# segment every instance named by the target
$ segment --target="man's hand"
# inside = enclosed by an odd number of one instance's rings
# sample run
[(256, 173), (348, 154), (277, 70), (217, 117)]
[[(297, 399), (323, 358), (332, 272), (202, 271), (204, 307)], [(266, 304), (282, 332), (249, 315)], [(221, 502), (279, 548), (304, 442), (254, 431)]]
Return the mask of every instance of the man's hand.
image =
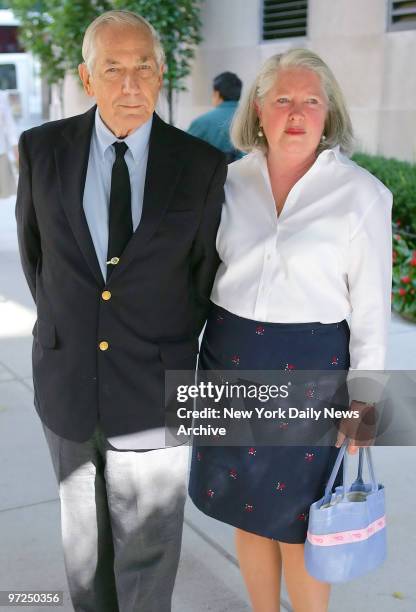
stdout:
[(341, 419), (338, 425), (338, 437), (335, 446), (340, 448), (347, 437), (350, 440), (347, 450), (349, 454), (356, 454), (359, 447), (368, 447), (374, 445), (376, 428), (375, 407), (373, 404), (369, 404), (353, 400), (349, 409), (360, 412), (360, 418), (347, 418)]

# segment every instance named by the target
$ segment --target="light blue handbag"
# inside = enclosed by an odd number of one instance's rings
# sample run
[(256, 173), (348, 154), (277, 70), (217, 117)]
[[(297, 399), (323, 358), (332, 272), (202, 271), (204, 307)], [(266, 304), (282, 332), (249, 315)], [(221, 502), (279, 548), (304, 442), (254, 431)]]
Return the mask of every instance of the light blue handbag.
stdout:
[[(324, 496), (310, 506), (308, 530), (305, 546), (305, 563), (308, 573), (317, 579), (329, 583), (347, 582), (377, 568), (386, 558), (386, 538), (385, 493), (384, 486), (376, 482), (370, 448), (359, 448), (358, 476), (347, 491), (346, 485), (347, 439), (341, 447), (326, 487)], [(363, 483), (362, 473), (364, 450), (366, 456), (371, 483)], [(343, 458), (343, 484), (331, 491)]]

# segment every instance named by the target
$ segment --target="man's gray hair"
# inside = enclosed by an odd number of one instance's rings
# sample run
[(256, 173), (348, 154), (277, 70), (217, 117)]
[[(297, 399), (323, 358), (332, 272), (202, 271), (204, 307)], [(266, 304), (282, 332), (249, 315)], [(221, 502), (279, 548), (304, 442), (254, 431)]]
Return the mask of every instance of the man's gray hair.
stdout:
[(256, 102), (260, 107), (265, 96), (275, 84), (280, 70), (295, 68), (304, 68), (315, 72), (319, 77), (328, 106), (328, 110), (323, 134), (325, 138), (319, 145), (317, 152), (339, 145), (342, 152), (348, 155), (351, 153), (353, 144), (353, 129), (342, 91), (332, 72), (325, 62), (316, 54), (308, 49), (294, 48), (284, 53), (275, 55), (266, 60), (256, 78), (250, 90), (241, 103), (235, 115), (231, 128), (231, 139), (236, 148), (247, 152), (257, 149), (267, 152), (267, 142), (265, 138), (258, 138), (259, 122), (255, 107)]
[(142, 16), (133, 12), (125, 10), (114, 10), (105, 12), (95, 19), (88, 27), (84, 35), (82, 47), (82, 57), (90, 73), (92, 73), (95, 59), (95, 41), (97, 32), (103, 25), (113, 24), (121, 26), (128, 26), (148, 29), (153, 39), (155, 59), (159, 68), (165, 63), (165, 53), (158, 34), (154, 27)]

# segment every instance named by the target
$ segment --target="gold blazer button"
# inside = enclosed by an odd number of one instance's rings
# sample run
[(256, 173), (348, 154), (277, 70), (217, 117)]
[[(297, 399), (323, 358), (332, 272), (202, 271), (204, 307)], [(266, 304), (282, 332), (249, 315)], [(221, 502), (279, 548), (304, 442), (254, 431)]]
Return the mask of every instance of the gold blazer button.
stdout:
[(101, 341), (99, 344), (99, 347), (101, 351), (106, 351), (109, 347), (109, 343), (105, 341)]
[(110, 291), (106, 290), (104, 291), (103, 291), (101, 295), (103, 300), (107, 301), (110, 300), (112, 295)]

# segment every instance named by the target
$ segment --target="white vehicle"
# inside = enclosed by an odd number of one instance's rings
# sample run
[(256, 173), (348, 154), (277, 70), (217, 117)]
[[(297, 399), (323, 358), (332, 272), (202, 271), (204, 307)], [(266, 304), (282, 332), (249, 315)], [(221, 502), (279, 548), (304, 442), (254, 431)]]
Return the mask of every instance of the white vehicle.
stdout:
[(32, 55), (23, 51), (20, 47), (17, 40), (17, 31), (19, 23), (10, 10), (0, 10), (0, 89), (7, 91), (14, 115), (21, 125), (25, 126), (31, 123), (33, 116), (39, 116), (41, 112), (41, 83), (39, 73), (39, 64)]

